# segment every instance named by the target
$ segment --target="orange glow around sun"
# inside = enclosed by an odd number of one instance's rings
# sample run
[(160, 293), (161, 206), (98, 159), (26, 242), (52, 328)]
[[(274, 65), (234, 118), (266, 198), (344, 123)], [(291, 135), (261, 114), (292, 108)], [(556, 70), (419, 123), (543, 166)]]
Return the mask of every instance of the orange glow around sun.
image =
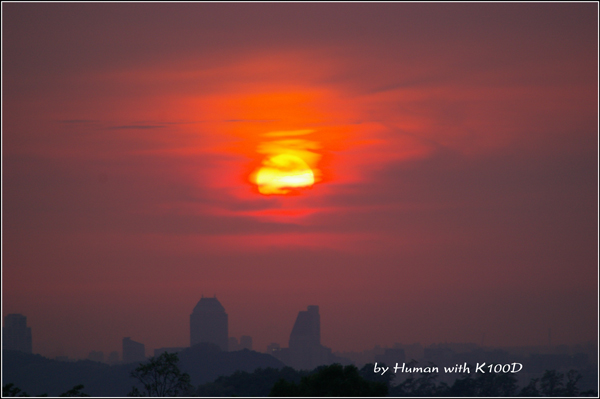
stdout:
[(282, 201), (277, 203), (278, 211), (296, 211), (303, 199), (294, 197), (302, 197), (310, 192), (311, 196), (321, 196), (329, 189), (325, 186), (333, 182), (339, 183), (359, 178), (351, 159), (362, 160), (367, 158), (342, 156), (347, 149), (365, 146), (371, 138), (358, 136), (361, 131), (372, 127), (360, 123), (362, 112), (356, 103), (347, 96), (331, 88), (315, 87), (308, 84), (302, 87), (278, 83), (268, 84), (262, 82), (236, 86), (226, 91), (189, 99), (185, 106), (186, 111), (202, 121), (203, 140), (212, 140), (211, 152), (224, 156), (220, 162), (220, 173), (203, 174), (202, 182), (212, 187), (226, 190), (238, 198), (250, 199), (257, 195), (271, 197), (281, 197)]
[(322, 156), (314, 151), (321, 148), (320, 143), (296, 137), (309, 134), (314, 130), (307, 130), (282, 131), (270, 132), (262, 135), (266, 137), (276, 137), (281, 139), (261, 142), (256, 151), (264, 156), (260, 165), (253, 171), (249, 177), (250, 182), (256, 185), (260, 193), (264, 195), (283, 195), (295, 192), (299, 189), (309, 187), (320, 180), (320, 172), (316, 165)]

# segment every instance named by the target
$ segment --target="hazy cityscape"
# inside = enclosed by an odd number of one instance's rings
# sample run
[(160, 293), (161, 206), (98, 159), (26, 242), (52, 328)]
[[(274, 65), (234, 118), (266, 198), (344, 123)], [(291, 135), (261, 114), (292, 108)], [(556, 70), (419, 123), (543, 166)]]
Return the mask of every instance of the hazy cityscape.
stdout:
[[(367, 365), (388, 365), (395, 366), (415, 363), (442, 366), (489, 364), (523, 364), (522, 369), (516, 376), (518, 381), (523, 384), (533, 378), (540, 378), (547, 369), (564, 373), (575, 369), (582, 375), (581, 390), (594, 390), (598, 383), (597, 373), (598, 367), (597, 361), (598, 347), (596, 343), (590, 342), (574, 345), (552, 345), (550, 331), (547, 345), (524, 347), (488, 347), (472, 343), (440, 343), (424, 346), (419, 343), (405, 344), (397, 343), (390, 347), (375, 346), (360, 352), (337, 352), (321, 344), (321, 320), (318, 305), (309, 305), (306, 310), (300, 310), (291, 330), (287, 348), (278, 343), (269, 344), (265, 353), (278, 360), (284, 365), (299, 371), (316, 369), (320, 366), (335, 364), (354, 365), (360, 369)], [(147, 350), (144, 344), (129, 337), (123, 337), (121, 351), (113, 351), (107, 354), (102, 351), (92, 350), (85, 360), (58, 356), (52, 360), (64, 362), (78, 362), (84, 360), (103, 363), (113, 366), (143, 363), (151, 357), (157, 358), (164, 353), (181, 353), (192, 347), (202, 347), (207, 344), (217, 352), (253, 351), (253, 341), (251, 336), (229, 337), (228, 313), (216, 297), (202, 297), (190, 313), (189, 326), (190, 345), (186, 347), (163, 347)], [(20, 314), (10, 314), (4, 317), (3, 336), (3, 351), (15, 351), (32, 354), (32, 330), (27, 325), (27, 317)], [(438, 380), (450, 384), (459, 377), (459, 373), (441, 373)], [(394, 376), (391, 383), (399, 384), (405, 376)], [(24, 379), (24, 377), (9, 373), (10, 378), (4, 378), (5, 383), (11, 378)], [(247, 365), (240, 369), (252, 371), (259, 366)], [(4, 359), (9, 368), (12, 361)]]

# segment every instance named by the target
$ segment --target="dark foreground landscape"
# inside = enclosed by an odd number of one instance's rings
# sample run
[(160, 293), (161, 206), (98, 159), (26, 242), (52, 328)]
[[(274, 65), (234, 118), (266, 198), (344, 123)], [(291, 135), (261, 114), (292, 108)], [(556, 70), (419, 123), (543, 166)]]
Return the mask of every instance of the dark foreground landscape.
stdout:
[[(12, 383), (32, 396), (46, 393), (50, 396), (58, 396), (76, 385), (83, 384), (85, 393), (92, 396), (126, 396), (135, 384), (135, 380), (129, 376), (139, 363), (112, 365), (86, 360), (71, 362), (52, 360), (39, 355), (34, 355), (16, 351), (3, 351), (3, 384)], [(232, 352), (222, 352), (210, 345), (197, 345), (179, 353), (179, 368), (191, 376), (191, 383), (195, 386), (213, 381), (220, 376), (232, 374), (237, 371), (251, 372), (258, 368), (271, 368), (280, 369), (286, 366), (282, 363), (269, 355), (247, 350)]]
[[(496, 397), (519, 396), (597, 396), (597, 390), (589, 389), (592, 376), (575, 370), (563, 373), (548, 369), (540, 378), (532, 378), (527, 385), (520, 384), (513, 374), (464, 374), (451, 383), (439, 382), (437, 373), (410, 374), (400, 381), (392, 382), (394, 374), (381, 375), (373, 373), (373, 364), (368, 364), (361, 368), (337, 364), (319, 367), (311, 371), (296, 371), (269, 355), (247, 350), (223, 352), (211, 344), (205, 344), (185, 349), (176, 356), (176, 370), (190, 375), (185, 390), (177, 393), (181, 396), (243, 396), (247, 397), (274, 396), (425, 396), (479, 396)], [(143, 387), (131, 374), (141, 363), (112, 365), (86, 360), (74, 362), (52, 360), (39, 355), (34, 355), (16, 351), (3, 351), (3, 396), (98, 396), (105, 397), (138, 394), (157, 397)]]

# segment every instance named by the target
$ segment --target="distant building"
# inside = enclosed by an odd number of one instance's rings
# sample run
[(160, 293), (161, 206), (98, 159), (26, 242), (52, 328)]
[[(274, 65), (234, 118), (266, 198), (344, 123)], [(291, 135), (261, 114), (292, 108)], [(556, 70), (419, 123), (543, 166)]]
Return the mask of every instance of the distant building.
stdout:
[(546, 370), (554, 370), (558, 371), (562, 370), (566, 370), (572, 367), (573, 359), (572, 357), (566, 354), (530, 354), (527, 363), (528, 367), (531, 371), (540, 373)]
[(146, 360), (145, 352), (145, 348), (144, 344), (131, 340), (130, 337), (124, 337), (123, 340), (123, 363), (141, 362)]
[(271, 354), (286, 364), (298, 370), (311, 370), (318, 366), (331, 363), (334, 358), (330, 349), (321, 345), (320, 340), (320, 318), (318, 306), (308, 306), (307, 311), (300, 311), (292, 330), (289, 341), (289, 348), (284, 348), (277, 351), (273, 351)]
[(117, 351), (112, 351), (108, 356), (107, 362), (111, 365), (119, 363), (119, 355)]
[(307, 311), (301, 311), (299, 312), (291, 333), (289, 341), (289, 349), (303, 349), (307, 347), (320, 346), (320, 323), (319, 306), (308, 306)]
[(384, 354), (378, 355), (375, 356), (375, 361), (379, 363), (384, 363), (388, 366), (392, 367), (396, 365), (396, 363), (401, 364), (406, 361), (406, 357), (404, 349), (396, 348), (391, 349), (385, 349)]
[(195, 307), (190, 317), (190, 346), (202, 343), (210, 343), (215, 344), (220, 347), (222, 351), (228, 351), (228, 316), (225, 310), (216, 297), (210, 298), (202, 297)]
[(239, 344), (241, 349), (245, 349), (252, 350), (252, 338), (253, 337), (244, 335), (240, 337), (240, 344)]
[(249, 336), (241, 336), (239, 343), (236, 337), (229, 337), (228, 346), (228, 348), (230, 352), (237, 351), (245, 349), (252, 350), (252, 338)]
[(454, 359), (453, 358), (455, 354), (451, 349), (446, 346), (435, 345), (431, 345), (424, 349), (424, 357), (425, 361), (431, 362), (437, 365), (443, 365), (452, 364)]
[(91, 351), (88, 356), (88, 360), (99, 362), (104, 362), (104, 353), (101, 351)]
[(228, 350), (231, 352), (237, 351), (241, 350), (241, 347), (236, 337), (229, 337), (228, 342)]
[(161, 348), (158, 348), (154, 350), (154, 357), (157, 357), (166, 352), (171, 353), (178, 353), (185, 349), (184, 347), (165, 347)]
[(281, 348), (279, 344), (277, 343), (272, 343), (267, 346), (267, 352), (265, 353), (275, 356), (275, 354), (281, 350)]
[(406, 344), (395, 343), (394, 346), (395, 349), (403, 349), (405, 353), (406, 360), (409, 361), (414, 360), (421, 361), (424, 356), (424, 348), (420, 343)]
[(4, 318), (3, 337), (3, 349), (8, 350), (15, 350), (27, 353), (32, 353), (32, 337), (31, 328), (27, 326), (27, 318), (20, 314), (9, 314)]

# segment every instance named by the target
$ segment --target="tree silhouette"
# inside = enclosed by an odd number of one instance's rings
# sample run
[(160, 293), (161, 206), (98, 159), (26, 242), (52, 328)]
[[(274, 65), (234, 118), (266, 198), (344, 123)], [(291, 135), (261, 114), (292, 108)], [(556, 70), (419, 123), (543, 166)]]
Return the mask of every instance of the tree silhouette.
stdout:
[(135, 370), (131, 372), (131, 377), (136, 378), (144, 387), (145, 391), (141, 392), (135, 386), (128, 396), (156, 396), (160, 397), (171, 396), (177, 396), (181, 393), (188, 393), (192, 387), (190, 381), (190, 376), (186, 373), (182, 373), (177, 366), (179, 359), (177, 354), (165, 352), (158, 357), (153, 357), (146, 363), (140, 364)]
[[(374, 373), (374, 363), (368, 363), (359, 370), (359, 373), (361, 377), (369, 381), (376, 382), (384, 383), (389, 389), (395, 376), (392, 372), (388, 372), (384, 374)], [(380, 366), (387, 367), (386, 363), (381, 363)]]
[[(437, 396), (443, 396), (448, 387), (445, 383), (435, 384), (438, 377), (438, 373), (422, 373), (419, 377), (415, 377), (416, 372), (400, 383), (390, 388), (390, 394), (393, 396), (416, 396), (420, 397)], [(406, 366), (410, 368), (414, 367), (418, 362), (413, 359)], [(429, 366), (435, 367), (435, 364), (429, 362)]]
[(81, 384), (74, 387), (68, 391), (58, 396), (63, 397), (88, 397), (91, 396), (80, 391), (85, 387)]
[(541, 395), (537, 386), (539, 379), (537, 378), (532, 378), (527, 386), (523, 387), (521, 391), (520, 392), (519, 396), (534, 397), (542, 396)]
[(578, 381), (582, 378), (581, 374), (574, 370), (570, 370), (567, 374), (567, 381), (564, 394), (566, 395), (564, 396), (579, 396), (579, 389), (577, 386)]
[[(30, 395), (23, 391), (12, 383), (10, 383), (3, 386), (2, 393), (2, 397), (29, 397)], [(80, 384), (65, 392), (59, 395), (61, 397), (88, 397), (91, 396), (80, 391), (84, 388), (84, 385)], [(40, 395), (36, 395), (36, 397), (44, 397), (49, 396), (45, 393)]]
[(304, 396), (308, 397), (321, 396), (386, 396), (388, 392), (388, 388), (385, 383), (369, 381), (361, 377), (356, 366), (343, 366), (339, 364), (335, 364), (328, 366), (319, 367), (316, 372), (308, 376), (303, 377), (298, 385), (283, 379), (279, 380), (273, 387), (269, 396)]
[(4, 385), (2, 389), (2, 397), (28, 397), (29, 395), (25, 392), (23, 392), (20, 388), (16, 387), (13, 383), (9, 383), (5, 385)]
[(540, 381), (541, 391), (544, 396), (561, 396), (563, 393), (563, 381), (564, 375), (554, 370), (546, 370)]
[(505, 397), (514, 396), (518, 390), (517, 380), (515, 376), (511, 374), (505, 374), (487, 373), (478, 375), (475, 380), (476, 392), (477, 396), (496, 397)]
[(593, 390), (589, 390), (581, 393), (577, 385), (582, 376), (577, 370), (571, 370), (566, 373), (567, 380), (565, 384), (564, 380), (565, 375), (554, 370), (546, 370), (540, 381), (541, 390), (540, 395), (545, 396), (595, 396), (597, 393)]
[(231, 375), (218, 377), (215, 381), (199, 385), (195, 391), (194, 396), (205, 397), (226, 396), (231, 397), (235, 396), (258, 397), (263, 397), (268, 396), (275, 383), (281, 379), (294, 382), (300, 382), (301, 377), (309, 373), (305, 371), (297, 371), (290, 367), (285, 367), (281, 369), (269, 368), (263, 369), (259, 368), (250, 373), (243, 371), (237, 371)]

